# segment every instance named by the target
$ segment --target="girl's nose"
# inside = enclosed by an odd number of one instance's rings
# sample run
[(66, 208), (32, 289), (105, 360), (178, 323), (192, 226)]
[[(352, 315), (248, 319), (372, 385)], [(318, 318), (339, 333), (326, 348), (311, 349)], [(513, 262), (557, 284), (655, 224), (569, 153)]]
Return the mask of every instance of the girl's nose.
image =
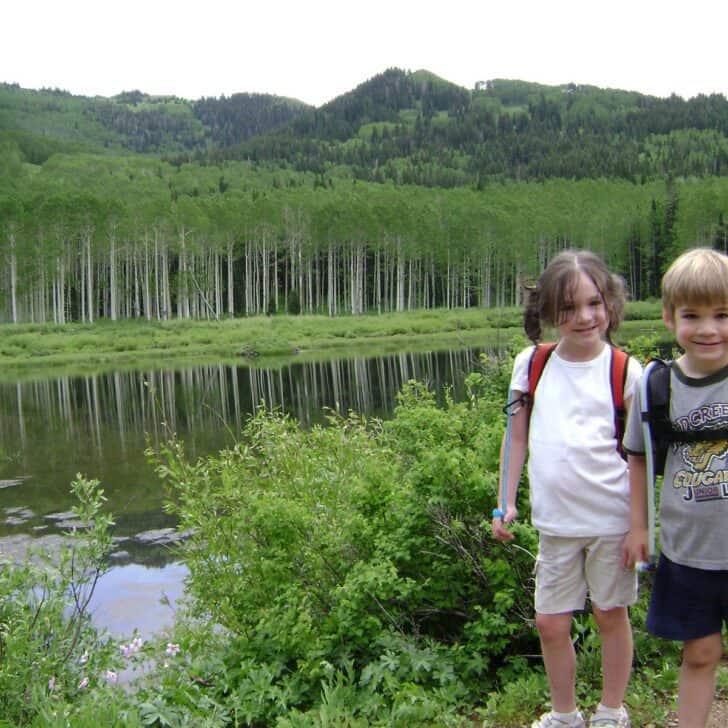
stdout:
[(581, 306), (576, 308), (575, 316), (578, 321), (585, 321), (590, 320), (591, 316), (591, 310), (589, 306)]

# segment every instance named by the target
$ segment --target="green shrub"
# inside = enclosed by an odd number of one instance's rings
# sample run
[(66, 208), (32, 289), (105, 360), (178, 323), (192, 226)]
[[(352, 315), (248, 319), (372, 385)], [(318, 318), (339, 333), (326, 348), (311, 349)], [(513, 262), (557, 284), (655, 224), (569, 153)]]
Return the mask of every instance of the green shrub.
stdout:
[(518, 526), (520, 548), (504, 547), (490, 538), (490, 513), (496, 501), (498, 451), (504, 423), (501, 409), (509, 373), (507, 365), (490, 362), (487, 373), (470, 376), (468, 401), (438, 406), (434, 394), (413, 381), (402, 390), (393, 420), (383, 423), (352, 415), (306, 431), (284, 414), (259, 412), (249, 421), (239, 445), (214, 457), (188, 463), (180, 444), (173, 441), (162, 453), (157, 472), (171, 485), (170, 509), (194, 535), (184, 547), (184, 557), (190, 569), (189, 591), (193, 616), (205, 617), (226, 632), (217, 669), (226, 677), (207, 692), (213, 701), (226, 704), (247, 723), (271, 723), (290, 715), (338, 714), (333, 705), (349, 704), (348, 716), (365, 724), (426, 725), (482, 698), (486, 690), (528, 668), (520, 655), (533, 653), (537, 645), (530, 617), (532, 597), (531, 577), (536, 533), (523, 523)]
[(91, 623), (88, 607), (96, 582), (105, 569), (106, 558), (111, 546), (111, 517), (102, 512), (104, 497), (97, 481), (89, 481), (79, 475), (71, 487), (79, 503), (74, 509), (76, 516), (85, 526), (68, 533), (68, 543), (52, 554), (31, 553), (22, 564), (5, 562), (0, 571), (0, 715), (15, 725), (30, 725), (42, 714), (50, 720), (57, 708), (62, 713), (66, 704), (77, 700), (96, 685), (104, 682), (108, 670), (117, 673), (119, 660), (116, 647), (108, 640), (101, 639)]

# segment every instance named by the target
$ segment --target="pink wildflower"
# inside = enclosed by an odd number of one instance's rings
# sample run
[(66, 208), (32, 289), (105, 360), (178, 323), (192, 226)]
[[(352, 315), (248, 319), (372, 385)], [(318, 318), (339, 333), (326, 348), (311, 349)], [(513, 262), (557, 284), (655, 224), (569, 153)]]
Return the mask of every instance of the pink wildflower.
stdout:
[(84, 677), (79, 683), (78, 685), (78, 689), (80, 690), (84, 689), (88, 686), (89, 682), (89, 681), (88, 677)]
[(49, 691), (53, 691), (55, 689), (55, 685), (56, 681), (55, 676), (51, 676), (49, 680), (48, 681), (48, 689)]
[(105, 677), (108, 682), (113, 684), (117, 682), (118, 678), (118, 674), (115, 671), (111, 670), (107, 670), (105, 674)]
[(180, 648), (179, 644), (173, 643), (168, 643), (165, 651), (167, 655), (174, 656), (180, 652)]

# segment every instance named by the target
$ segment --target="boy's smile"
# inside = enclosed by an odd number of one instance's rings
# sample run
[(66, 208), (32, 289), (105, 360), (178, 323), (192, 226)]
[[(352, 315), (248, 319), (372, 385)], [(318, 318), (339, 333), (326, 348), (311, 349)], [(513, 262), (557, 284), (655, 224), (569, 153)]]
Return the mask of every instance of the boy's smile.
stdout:
[(703, 377), (718, 371), (728, 364), (728, 302), (717, 305), (685, 305), (676, 307), (674, 313), (667, 310), (662, 311), (665, 323), (675, 334), (677, 342), (685, 352), (678, 361), (688, 376)]

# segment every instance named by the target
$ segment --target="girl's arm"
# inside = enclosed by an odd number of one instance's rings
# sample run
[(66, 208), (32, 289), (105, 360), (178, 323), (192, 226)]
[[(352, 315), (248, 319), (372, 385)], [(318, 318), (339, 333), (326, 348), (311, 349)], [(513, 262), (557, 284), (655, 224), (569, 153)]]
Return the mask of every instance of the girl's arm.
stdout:
[(649, 558), (648, 547), (647, 487), (646, 460), (645, 456), (629, 454), (628, 458), (630, 485), (630, 530), (624, 539), (623, 550), (622, 566), (629, 569), (633, 568), (637, 562), (647, 562)]
[[(504, 433), (501, 446), (499, 476), (499, 485), (502, 481), (502, 477), (506, 455), (509, 457), (508, 465), (507, 502), (504, 504), (500, 502), (502, 498), (502, 490), (499, 486), (498, 497), (500, 510), (505, 514), (502, 519), (494, 516), (492, 523), (492, 531), (495, 538), (499, 540), (513, 540), (514, 534), (504, 526), (516, 519), (517, 515), (516, 503), (518, 487), (526, 457), (527, 449), (529, 413), (529, 408), (522, 406), (511, 416), (510, 452), (506, 453), (506, 437)], [(512, 393), (513, 399), (518, 399), (523, 393), (516, 391)]]

